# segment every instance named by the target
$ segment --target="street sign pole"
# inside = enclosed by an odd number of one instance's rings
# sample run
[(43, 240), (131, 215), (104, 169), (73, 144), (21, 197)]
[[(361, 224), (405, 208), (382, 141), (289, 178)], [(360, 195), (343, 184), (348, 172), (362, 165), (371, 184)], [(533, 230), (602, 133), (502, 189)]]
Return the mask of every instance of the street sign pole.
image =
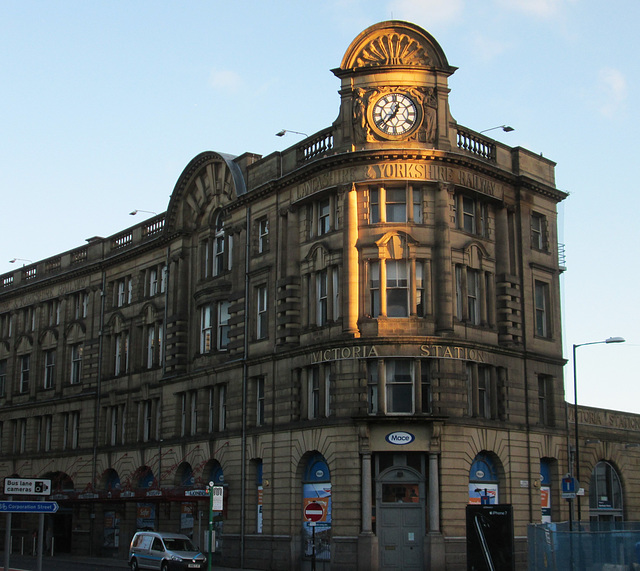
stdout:
[[(10, 571), (10, 558), (11, 536), (12, 512), (7, 512), (6, 515), (5, 541), (4, 550), (4, 571)], [(8, 500), (12, 502), (12, 496), (8, 496)]]
[(208, 571), (212, 571), (212, 559), (213, 519), (213, 482), (209, 482), (209, 512), (208, 517), (209, 521), (208, 530)]
[(44, 522), (45, 514), (40, 512), (39, 517), (39, 521), (37, 543), (37, 571), (42, 571), (43, 547), (44, 526)]

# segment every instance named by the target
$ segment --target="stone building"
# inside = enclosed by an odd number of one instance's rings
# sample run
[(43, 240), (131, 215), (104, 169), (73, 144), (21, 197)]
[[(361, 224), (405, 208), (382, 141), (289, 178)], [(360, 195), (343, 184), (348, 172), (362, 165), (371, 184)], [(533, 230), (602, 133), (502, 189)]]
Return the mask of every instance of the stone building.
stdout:
[[(323, 569), (465, 569), (465, 506), (480, 501), (512, 505), (517, 559), (522, 562), (528, 522), (569, 519), (559, 482), (568, 469), (568, 423), (564, 397), (556, 207), (567, 195), (555, 187), (553, 162), (525, 149), (508, 147), (455, 121), (448, 106), (448, 78), (455, 70), (434, 38), (416, 25), (392, 20), (369, 27), (352, 42), (334, 73), (340, 81), (339, 115), (333, 124), (290, 148), (265, 157), (204, 152), (189, 162), (176, 184), (165, 212), (109, 238), (93, 238), (81, 247), (0, 276), (0, 476), (50, 477), (60, 510), (46, 520), (56, 550), (125, 558), (131, 535), (142, 527), (184, 532), (199, 540), (207, 522), (207, 483), (224, 486), (224, 510), (215, 514), (219, 563), (265, 569), (309, 569), (314, 535), (316, 564)], [(585, 475), (604, 462), (623, 481), (638, 464), (624, 452), (639, 419), (602, 410), (621, 422), (593, 428), (605, 446), (583, 456)], [(628, 485), (618, 517), (637, 518), (638, 500)], [(14, 535), (33, 527), (32, 516), (14, 515)]]

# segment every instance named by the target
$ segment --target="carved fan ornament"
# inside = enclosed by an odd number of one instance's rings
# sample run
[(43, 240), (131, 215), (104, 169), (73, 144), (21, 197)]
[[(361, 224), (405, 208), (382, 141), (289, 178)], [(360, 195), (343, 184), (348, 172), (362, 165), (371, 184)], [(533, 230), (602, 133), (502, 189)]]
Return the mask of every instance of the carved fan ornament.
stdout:
[(375, 38), (364, 46), (355, 60), (355, 67), (361, 67), (387, 65), (406, 65), (427, 66), (431, 64), (431, 59), (419, 42), (405, 34), (394, 33)]

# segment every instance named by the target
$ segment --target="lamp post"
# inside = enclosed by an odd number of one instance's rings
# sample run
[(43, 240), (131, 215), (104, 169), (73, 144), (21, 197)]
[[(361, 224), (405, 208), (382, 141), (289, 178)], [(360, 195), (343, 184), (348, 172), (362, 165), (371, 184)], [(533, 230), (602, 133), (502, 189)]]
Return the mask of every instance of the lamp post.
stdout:
[(500, 125), (502, 126), (498, 126), (483, 130), (479, 132), (480, 134), (497, 129), (501, 129), (505, 132), (509, 132), (514, 131), (514, 128), (508, 125)]
[(283, 137), (286, 133), (292, 133), (304, 136), (304, 137), (308, 137), (309, 136), (305, 133), (291, 130), (281, 129), (278, 133), (274, 134), (279, 137)]
[[(625, 339), (621, 337), (610, 337), (605, 340), (578, 344), (573, 344), (573, 371), (574, 393), (574, 424), (575, 446), (575, 475), (579, 492), (580, 484), (580, 466), (578, 409), (577, 382), (576, 349), (583, 346), (599, 344), (624, 343)], [(576, 495), (577, 505), (577, 518), (578, 524), (581, 520), (581, 509), (580, 496)]]

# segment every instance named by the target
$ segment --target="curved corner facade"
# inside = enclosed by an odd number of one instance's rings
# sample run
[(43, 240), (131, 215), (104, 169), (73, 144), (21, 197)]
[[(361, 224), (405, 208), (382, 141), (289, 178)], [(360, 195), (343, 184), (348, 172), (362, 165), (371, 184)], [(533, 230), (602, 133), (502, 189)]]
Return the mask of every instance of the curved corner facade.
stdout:
[[(2, 434), (0, 476), (50, 477), (61, 509), (47, 524), (59, 550), (124, 557), (131, 537), (140, 528), (184, 532), (199, 540), (207, 524), (207, 484), (224, 486), (224, 510), (215, 514), (217, 564), (263, 569), (310, 569), (312, 557), (322, 569), (466, 569), (465, 509), (470, 502), (513, 505), (517, 561), (524, 561), (527, 523), (569, 519), (559, 484), (569, 465), (561, 338), (557, 206), (567, 195), (554, 186), (554, 163), (522, 148), (510, 148), (455, 122), (448, 107), (448, 77), (455, 71), (434, 39), (418, 26), (393, 20), (373, 26), (356, 37), (335, 73), (341, 82), (338, 119), (332, 125), (291, 148), (264, 158), (248, 153), (236, 158), (208, 151), (194, 158), (178, 180), (166, 212), (123, 232), (0, 277), (0, 406)], [(583, 453), (586, 474), (599, 460)]]

